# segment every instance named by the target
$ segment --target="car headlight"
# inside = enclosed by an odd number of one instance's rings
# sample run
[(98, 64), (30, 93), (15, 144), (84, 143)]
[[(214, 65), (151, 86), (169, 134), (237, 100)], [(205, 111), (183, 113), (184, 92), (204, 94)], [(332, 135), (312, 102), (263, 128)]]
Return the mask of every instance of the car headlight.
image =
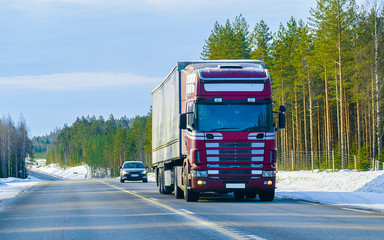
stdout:
[(262, 173), (262, 177), (274, 177), (275, 175), (275, 171), (263, 171)]
[(122, 169), (122, 173), (123, 175), (127, 174), (127, 172), (123, 170)]
[(143, 169), (142, 174), (146, 174), (147, 173), (145, 169), (144, 171)]
[(194, 175), (197, 177), (207, 177), (208, 175), (207, 171), (197, 171), (193, 170), (192, 173)]

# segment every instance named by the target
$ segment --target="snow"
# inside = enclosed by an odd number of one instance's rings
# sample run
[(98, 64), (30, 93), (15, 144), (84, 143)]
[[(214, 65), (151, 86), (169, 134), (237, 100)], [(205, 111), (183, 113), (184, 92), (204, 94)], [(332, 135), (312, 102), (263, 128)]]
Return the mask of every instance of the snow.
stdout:
[(297, 199), (314, 202), (331, 204), (355, 208), (367, 209), (377, 211), (384, 212), (384, 171), (373, 171), (363, 172), (345, 171), (333, 172), (326, 171), (322, 172), (317, 171), (277, 172), (276, 194), (276, 198)]
[(73, 179), (84, 179), (88, 178), (89, 167), (88, 165), (84, 165), (75, 167), (65, 168), (66, 169), (61, 168), (58, 164), (50, 164), (50, 165), (43, 167), (36, 168), (38, 167), (33, 166), (33, 171), (41, 172), (57, 177), (68, 180)]
[[(288, 172), (280, 171), (277, 173), (276, 194), (276, 199), (297, 199), (312, 202), (339, 205), (345, 207), (361, 209), (367, 209), (377, 211), (384, 212), (384, 171), (373, 171), (361, 172), (344, 170), (339, 172), (323, 171), (300, 171)], [(0, 200), (12, 198), (31, 187), (43, 181), (30, 176), (26, 179), (8, 178), (0, 179)], [(85, 179), (90, 177), (89, 168), (87, 165), (63, 169), (56, 165), (50, 165), (45, 167), (34, 168), (33, 170), (56, 176), (65, 179)], [(148, 180), (153, 182), (155, 179), (154, 173), (148, 173)]]
[(22, 192), (39, 183), (41, 180), (31, 176), (26, 179), (12, 178), (14, 177), (6, 178), (0, 178), (0, 200), (12, 198), (16, 196), (21, 192)]

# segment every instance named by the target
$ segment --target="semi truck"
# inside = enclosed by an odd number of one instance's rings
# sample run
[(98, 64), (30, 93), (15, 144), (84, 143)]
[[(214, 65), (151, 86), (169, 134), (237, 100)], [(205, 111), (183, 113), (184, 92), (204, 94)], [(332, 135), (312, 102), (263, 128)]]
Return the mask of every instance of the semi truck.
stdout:
[(277, 111), (273, 111), (274, 103), (272, 97), (271, 77), (263, 61), (253, 60), (202, 60), (200, 61), (182, 61), (178, 62), (161, 84), (152, 91), (152, 164), (156, 177), (157, 185), (161, 194), (174, 194), (176, 198), (184, 198), (189, 202), (194, 202), (198, 200), (202, 193), (210, 192), (223, 193), (232, 193), (236, 199), (255, 198), (258, 194), (261, 201), (273, 201), (275, 194), (277, 153), (276, 144), (276, 131), (285, 127), (285, 115), (286, 107), (282, 104)]

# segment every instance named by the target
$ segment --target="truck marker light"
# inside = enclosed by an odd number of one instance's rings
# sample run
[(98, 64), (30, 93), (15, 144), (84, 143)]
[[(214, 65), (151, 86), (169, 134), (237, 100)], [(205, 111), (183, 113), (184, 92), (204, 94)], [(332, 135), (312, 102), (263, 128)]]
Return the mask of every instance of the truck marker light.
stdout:
[(256, 102), (256, 98), (247, 98), (247, 102), (252, 102), (252, 103)]
[(206, 184), (206, 181), (200, 180), (198, 180), (197, 183), (198, 185), (202, 185)]
[(273, 184), (272, 180), (267, 180), (269, 181), (265, 180), (264, 182), (264, 186), (265, 185), (271, 186)]

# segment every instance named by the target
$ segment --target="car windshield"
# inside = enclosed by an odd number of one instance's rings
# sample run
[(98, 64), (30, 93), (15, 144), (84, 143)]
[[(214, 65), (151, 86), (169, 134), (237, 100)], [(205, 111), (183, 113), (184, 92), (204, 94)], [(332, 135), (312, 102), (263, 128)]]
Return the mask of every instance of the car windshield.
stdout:
[(272, 131), (272, 104), (252, 104), (245, 105), (237, 104), (205, 105), (201, 104), (197, 106), (197, 130), (202, 132), (207, 131)]
[(143, 163), (131, 162), (127, 162), (129, 163), (125, 163), (123, 168), (144, 168), (144, 164)]

